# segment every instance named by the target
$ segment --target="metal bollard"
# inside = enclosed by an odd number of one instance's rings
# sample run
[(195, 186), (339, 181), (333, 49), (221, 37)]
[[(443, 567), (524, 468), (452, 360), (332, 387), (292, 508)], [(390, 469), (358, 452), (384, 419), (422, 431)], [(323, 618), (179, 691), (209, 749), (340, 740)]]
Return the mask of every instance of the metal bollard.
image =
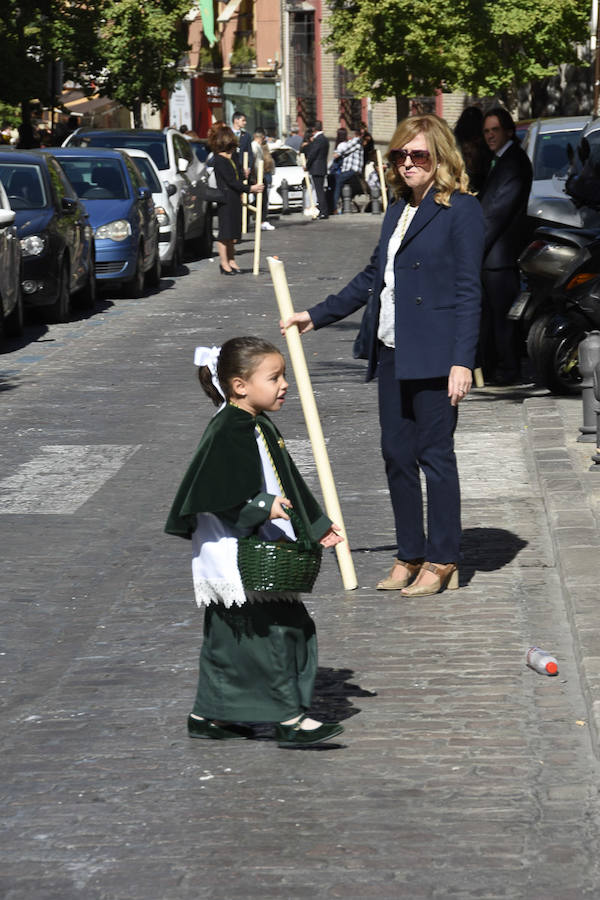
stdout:
[(583, 425), (578, 429), (581, 433), (577, 440), (581, 442), (594, 442), (596, 438), (596, 425), (593, 376), (595, 368), (600, 361), (600, 331), (590, 331), (578, 346), (578, 364), (582, 379)]
[(281, 182), (279, 188), (279, 192), (282, 198), (282, 208), (281, 210), (282, 214), (289, 214), (289, 186), (287, 181), (284, 177)]
[(352, 189), (349, 183), (346, 183), (342, 189), (342, 210), (344, 214), (353, 213), (352, 204)]
[(596, 443), (596, 453), (591, 457), (593, 464), (588, 471), (600, 471), (600, 362), (598, 362), (593, 371), (593, 391), (595, 402), (595, 407), (596, 431), (595, 437)]
[(369, 187), (371, 199), (371, 214), (381, 214), (381, 191), (378, 185), (373, 185)]

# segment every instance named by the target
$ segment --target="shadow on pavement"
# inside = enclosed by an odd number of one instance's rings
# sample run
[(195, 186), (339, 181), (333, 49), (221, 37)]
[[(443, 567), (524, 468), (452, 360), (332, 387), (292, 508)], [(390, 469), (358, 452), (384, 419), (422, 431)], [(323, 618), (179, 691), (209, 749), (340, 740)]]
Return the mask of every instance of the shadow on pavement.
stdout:
[(464, 529), (462, 537), (462, 562), (460, 568), (460, 576), (461, 586), (469, 582), (477, 570), (488, 572), (500, 570), (513, 561), (521, 550), (527, 546), (528, 542), (516, 534), (505, 529), (477, 527)]

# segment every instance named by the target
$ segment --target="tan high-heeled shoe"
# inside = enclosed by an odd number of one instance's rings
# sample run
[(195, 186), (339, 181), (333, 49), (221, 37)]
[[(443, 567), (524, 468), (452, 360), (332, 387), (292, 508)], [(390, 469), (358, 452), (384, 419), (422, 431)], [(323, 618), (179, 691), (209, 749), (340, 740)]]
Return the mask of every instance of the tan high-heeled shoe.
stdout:
[[(376, 586), (376, 590), (399, 590), (407, 586), (418, 573), (423, 563), (423, 559), (418, 559), (406, 561), (394, 558), (394, 564), (387, 578), (380, 580)], [(405, 568), (407, 574), (399, 579), (391, 577), (394, 569), (398, 564)]]
[(420, 584), (415, 581), (409, 586), (402, 589), (402, 594), (409, 597), (424, 596), (436, 594), (445, 589), (451, 590), (458, 589), (459, 585), (459, 575), (457, 565), (453, 563), (449, 563), (444, 565), (427, 562), (423, 562), (420, 570), (425, 570), (433, 573), (436, 577), (436, 581), (430, 584)]

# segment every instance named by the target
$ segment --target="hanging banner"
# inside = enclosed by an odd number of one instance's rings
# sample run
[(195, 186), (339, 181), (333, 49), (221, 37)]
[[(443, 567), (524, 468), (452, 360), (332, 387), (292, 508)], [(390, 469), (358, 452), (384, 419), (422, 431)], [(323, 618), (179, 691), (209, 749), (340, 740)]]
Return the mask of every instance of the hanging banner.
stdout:
[(204, 35), (208, 40), (211, 47), (217, 42), (214, 30), (214, 15), (213, 0), (196, 0), (201, 16)]

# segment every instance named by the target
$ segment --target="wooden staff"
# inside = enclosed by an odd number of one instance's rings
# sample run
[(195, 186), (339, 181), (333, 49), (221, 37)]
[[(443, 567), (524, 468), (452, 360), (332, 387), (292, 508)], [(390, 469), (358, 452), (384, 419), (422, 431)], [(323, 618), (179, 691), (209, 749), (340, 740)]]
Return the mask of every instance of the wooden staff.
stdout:
[(318, 217), (319, 211), (315, 205), (314, 200), (310, 175), (306, 169), (306, 159), (304, 154), (299, 154), (299, 159), (304, 171), (303, 170), (303, 175), (309, 201), (309, 207), (305, 207), (303, 210), (304, 215), (312, 217), (313, 219)]
[(473, 377), (475, 386), (479, 388), (484, 387), (485, 383), (482, 370), (480, 367), (476, 367), (473, 371)]
[[(247, 234), (248, 206), (248, 195), (245, 191), (242, 195), (242, 234)], [(246, 150), (243, 155), (243, 173), (242, 171), (244, 185), (248, 185), (248, 180), (245, 174), (248, 167), (248, 153)]]
[[(262, 194), (256, 193), (256, 200), (255, 236), (254, 249), (253, 275), (257, 275), (259, 270), (261, 235), (262, 215)], [(261, 158), (257, 164), (257, 184), (263, 184), (263, 178), (264, 162)]]
[(381, 189), (383, 213), (387, 212), (388, 200), (386, 183), (384, 177), (383, 165), (381, 151), (376, 149), (377, 166)]
[[(334, 546), (345, 591), (356, 589), (358, 585), (338, 498), (309, 374), (298, 328), (294, 325), (286, 330), (286, 339), (312, 448), (327, 513), (330, 519), (340, 527), (344, 541)], [(267, 257), (281, 319), (285, 322), (294, 312), (283, 262), (275, 257)]]

